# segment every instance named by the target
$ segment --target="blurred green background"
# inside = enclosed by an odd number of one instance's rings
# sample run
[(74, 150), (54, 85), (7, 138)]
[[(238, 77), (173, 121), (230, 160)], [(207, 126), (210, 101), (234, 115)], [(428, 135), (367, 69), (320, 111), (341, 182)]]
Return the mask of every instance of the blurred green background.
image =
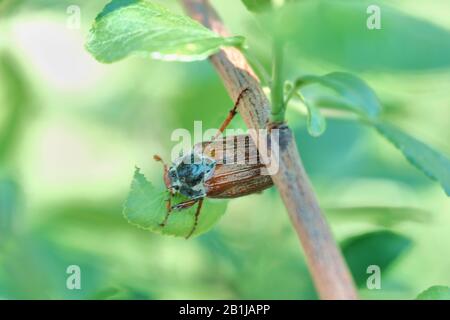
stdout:
[[(0, 299), (77, 299), (110, 298), (137, 299), (283, 299), (317, 299), (296, 235), (275, 189), (229, 202), (226, 214), (212, 231), (189, 241), (149, 233), (129, 225), (121, 213), (135, 166), (139, 166), (151, 181), (161, 181), (161, 167), (151, 159), (155, 152), (169, 159), (171, 146), (170, 133), (177, 128), (193, 129), (193, 120), (204, 120), (203, 127), (218, 127), (232, 104), (212, 66), (207, 62), (169, 63), (133, 58), (111, 65), (100, 65), (83, 48), (91, 22), (108, 1), (67, 0), (0, 0)], [(370, 129), (348, 119), (329, 118), (326, 134), (318, 138), (309, 137), (305, 127), (305, 116), (293, 109), (288, 114), (289, 123), (295, 131), (301, 155), (337, 240), (341, 243), (364, 299), (410, 299), (432, 285), (450, 285), (450, 203), (441, 188), (409, 164), (398, 151)], [(450, 1), (396, 0), (378, 4), (387, 11), (384, 27), (395, 31), (371, 41), (351, 22), (366, 21), (366, 12), (350, 12), (326, 2), (304, 0), (310, 6), (321, 5), (320, 10), (299, 13), (299, 20), (315, 24), (297, 32), (306, 45), (289, 51), (289, 78), (305, 73), (324, 73), (338, 70), (353, 72), (365, 79), (380, 96), (388, 120), (446, 154), (450, 154), (450, 35)], [(233, 33), (249, 37), (249, 46), (263, 63), (269, 63), (270, 41), (240, 1), (212, 1)], [(380, 290), (368, 290), (365, 286), (369, 264), (381, 265), (382, 281)], [(66, 268), (70, 265), (81, 266), (81, 290), (68, 290)], [(81, 7), (81, 29), (69, 29), (67, 9), (71, 4)], [(176, 1), (159, 1), (171, 9), (182, 12)], [(239, 118), (232, 126), (244, 127)]]

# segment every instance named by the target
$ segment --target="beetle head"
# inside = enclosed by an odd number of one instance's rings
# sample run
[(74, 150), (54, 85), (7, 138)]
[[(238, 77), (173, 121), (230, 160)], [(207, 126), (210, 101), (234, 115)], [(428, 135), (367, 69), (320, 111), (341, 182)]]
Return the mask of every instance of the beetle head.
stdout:
[(173, 164), (168, 171), (169, 189), (173, 192), (177, 193), (178, 192), (190, 198), (200, 198), (206, 196), (206, 190), (204, 185), (205, 181), (212, 177), (216, 165), (216, 161), (198, 152), (192, 151), (192, 152), (175, 160)]

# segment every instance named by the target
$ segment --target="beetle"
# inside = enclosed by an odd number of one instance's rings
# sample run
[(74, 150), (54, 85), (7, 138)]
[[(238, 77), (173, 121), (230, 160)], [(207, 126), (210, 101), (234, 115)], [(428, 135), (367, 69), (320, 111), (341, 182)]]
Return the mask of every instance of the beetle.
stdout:
[[(209, 141), (196, 144), (188, 154), (179, 156), (169, 167), (158, 155), (153, 156), (155, 160), (163, 163), (164, 171), (163, 177), (166, 187), (169, 191), (169, 198), (167, 202), (167, 213), (160, 226), (165, 227), (170, 215), (175, 210), (181, 210), (189, 208), (197, 203), (194, 224), (186, 239), (190, 237), (196, 229), (204, 198), (228, 199), (236, 198), (263, 191), (273, 185), (270, 175), (262, 175), (261, 171), (265, 166), (261, 161), (259, 153), (249, 134), (236, 135), (219, 138), (234, 117), (237, 113), (237, 108), (243, 96), (250, 90), (245, 88), (239, 95), (232, 109), (214, 137)], [(171, 199), (178, 192), (189, 199), (173, 206)], [(240, 162), (236, 159), (245, 160)]]

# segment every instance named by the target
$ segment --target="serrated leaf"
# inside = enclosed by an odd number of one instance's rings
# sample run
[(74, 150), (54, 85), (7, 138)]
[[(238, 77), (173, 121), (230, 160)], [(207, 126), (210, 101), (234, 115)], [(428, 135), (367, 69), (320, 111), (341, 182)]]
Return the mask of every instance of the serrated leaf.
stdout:
[[(169, 217), (167, 224), (163, 227), (160, 225), (164, 220), (167, 211), (166, 204), (169, 194), (165, 188), (157, 188), (148, 181), (138, 168), (136, 168), (130, 192), (124, 206), (124, 217), (132, 224), (143, 229), (163, 234), (176, 236), (185, 237), (189, 234), (194, 224), (197, 205), (187, 209), (172, 212)], [(205, 200), (199, 217), (198, 224), (193, 235), (194, 236), (201, 234), (209, 230), (220, 218), (224, 214), (226, 207), (226, 202), (208, 199)], [(184, 196), (178, 195), (172, 198), (172, 206), (187, 199)]]
[(244, 39), (240, 37), (222, 37), (187, 16), (175, 14), (161, 6), (148, 0), (112, 0), (97, 17), (91, 30), (86, 46), (88, 51), (99, 61), (109, 63), (120, 60), (132, 54), (137, 54), (163, 60), (192, 61), (204, 59), (218, 51), (223, 46), (241, 46)]
[[(301, 77), (296, 81), (295, 85), (310, 102), (319, 107), (324, 107), (350, 110), (368, 118), (373, 119), (377, 117), (381, 111), (381, 105), (374, 91), (361, 79), (349, 73), (338, 72), (334, 72), (322, 76), (308, 75)], [(316, 90), (308, 92), (306, 86), (316, 86)], [(332, 89), (330, 96), (330, 90), (325, 89)], [(322, 86), (323, 90), (320, 89)]]
[(450, 300), (450, 287), (444, 286), (440, 286), (436, 285), (438, 286), (433, 286), (424, 291), (418, 295), (416, 299), (419, 300)]
[(271, 8), (272, 5), (272, 1), (270, 0), (242, 0), (245, 6), (249, 11), (257, 13), (262, 12)]
[(379, 122), (372, 123), (380, 134), (381, 134), (396, 146), (403, 154), (409, 162), (422, 171), (430, 178), (439, 182), (448, 196), (450, 196), (450, 161), (447, 157), (420, 141), (412, 137), (400, 130), (388, 124)]
[(413, 244), (410, 239), (398, 234), (388, 231), (376, 231), (349, 238), (342, 245), (342, 251), (352, 273), (355, 281), (358, 286), (363, 286), (366, 282), (368, 277), (367, 270), (368, 266), (375, 265), (381, 269), (381, 272), (385, 272), (392, 263)]

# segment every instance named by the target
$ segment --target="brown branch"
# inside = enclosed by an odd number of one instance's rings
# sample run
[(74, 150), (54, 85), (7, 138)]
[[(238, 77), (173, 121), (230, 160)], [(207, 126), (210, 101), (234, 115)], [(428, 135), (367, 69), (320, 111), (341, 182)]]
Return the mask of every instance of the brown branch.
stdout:
[[(287, 126), (280, 126), (280, 148), (279, 171), (272, 178), (279, 191), (290, 216), (290, 218), (303, 246), (311, 274), (320, 297), (324, 299), (356, 299), (357, 295), (351, 276), (333, 237), (322, 212), (301, 161), (297, 147), (291, 131)], [(266, 127), (269, 113), (269, 102), (260, 85), (257, 77), (241, 52), (234, 48), (225, 48), (210, 58), (221, 78), (232, 99), (235, 100), (242, 90), (249, 87), (251, 93), (244, 98), (239, 111), (248, 128), (253, 128), (257, 129)], [(228, 35), (225, 26), (207, 0), (181, 0), (188, 14), (216, 32), (224, 36)]]

